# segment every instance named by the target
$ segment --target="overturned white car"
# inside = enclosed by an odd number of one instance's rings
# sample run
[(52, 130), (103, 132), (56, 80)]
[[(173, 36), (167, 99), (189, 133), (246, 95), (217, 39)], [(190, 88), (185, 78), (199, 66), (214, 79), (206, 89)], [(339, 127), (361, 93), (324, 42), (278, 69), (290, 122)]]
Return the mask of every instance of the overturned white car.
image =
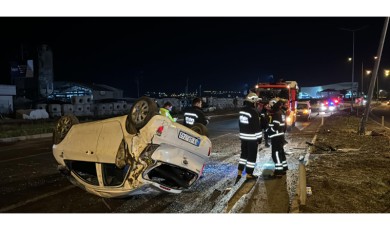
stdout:
[(92, 193), (102, 197), (122, 197), (160, 190), (172, 193), (178, 193), (190, 187), (200, 178), (204, 165), (208, 159), (211, 152), (211, 142), (208, 137), (198, 133), (193, 130), (203, 130), (196, 127), (192, 130), (180, 124), (171, 121), (164, 116), (158, 115), (157, 104), (148, 97), (142, 97), (135, 102), (128, 115), (93, 122), (79, 123), (77, 118), (72, 115), (63, 116), (58, 121), (53, 134), (53, 154), (59, 165), (59, 170), (68, 176), (72, 183)]

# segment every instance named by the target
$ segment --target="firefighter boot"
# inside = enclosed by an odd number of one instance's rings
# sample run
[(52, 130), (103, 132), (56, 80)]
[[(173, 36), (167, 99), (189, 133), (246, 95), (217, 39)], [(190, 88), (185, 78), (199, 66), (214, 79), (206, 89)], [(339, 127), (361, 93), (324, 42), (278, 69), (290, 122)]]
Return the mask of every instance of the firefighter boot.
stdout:
[(246, 176), (246, 180), (257, 180), (258, 176), (256, 176), (252, 174), (247, 174)]
[(242, 175), (242, 170), (238, 170), (238, 174), (235, 181), (234, 185), (238, 183), (237, 182), (241, 179)]

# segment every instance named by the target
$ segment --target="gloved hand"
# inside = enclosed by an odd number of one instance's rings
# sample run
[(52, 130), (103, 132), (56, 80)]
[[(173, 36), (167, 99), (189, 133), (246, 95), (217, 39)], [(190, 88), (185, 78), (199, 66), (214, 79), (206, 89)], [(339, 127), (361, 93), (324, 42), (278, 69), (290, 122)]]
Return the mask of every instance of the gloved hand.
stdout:
[(260, 144), (262, 143), (262, 138), (261, 138), (257, 140), (257, 143)]

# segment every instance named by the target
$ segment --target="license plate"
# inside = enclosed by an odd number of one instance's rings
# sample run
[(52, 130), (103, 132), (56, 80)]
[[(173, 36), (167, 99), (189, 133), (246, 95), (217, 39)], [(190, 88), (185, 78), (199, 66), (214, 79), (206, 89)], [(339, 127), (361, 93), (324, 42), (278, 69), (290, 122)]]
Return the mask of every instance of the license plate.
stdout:
[(197, 146), (199, 146), (201, 141), (200, 140), (200, 139), (193, 136), (182, 131), (179, 131), (178, 138), (184, 141), (194, 145)]

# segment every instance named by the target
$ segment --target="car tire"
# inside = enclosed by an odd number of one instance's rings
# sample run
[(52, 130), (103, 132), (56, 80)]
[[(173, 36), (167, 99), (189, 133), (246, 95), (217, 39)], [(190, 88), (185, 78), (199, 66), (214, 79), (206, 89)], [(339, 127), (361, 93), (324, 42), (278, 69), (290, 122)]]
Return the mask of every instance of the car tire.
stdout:
[(154, 102), (151, 98), (145, 97), (141, 97), (135, 101), (132, 107), (131, 107), (129, 115), (127, 116), (126, 125), (127, 132), (131, 134), (134, 134), (146, 125), (152, 117), (158, 114), (158, 110), (156, 102)]
[(196, 132), (201, 135), (208, 136), (208, 131), (205, 125), (204, 125), (200, 123), (195, 123), (190, 129)]
[(57, 122), (54, 128), (53, 133), (53, 143), (57, 145), (58, 144), (63, 140), (73, 125), (78, 124), (79, 122), (78, 118), (74, 115), (73, 114), (69, 114), (61, 117)]

